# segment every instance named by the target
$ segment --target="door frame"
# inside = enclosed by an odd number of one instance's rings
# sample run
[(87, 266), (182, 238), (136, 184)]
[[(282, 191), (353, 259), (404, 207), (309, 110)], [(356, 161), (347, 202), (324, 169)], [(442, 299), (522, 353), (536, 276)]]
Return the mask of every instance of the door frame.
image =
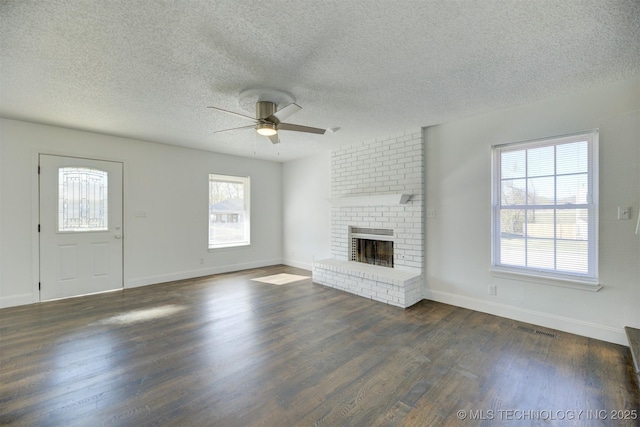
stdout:
[(32, 153), (32, 192), (31, 203), (32, 207), (31, 212), (32, 240), (31, 244), (32, 252), (32, 303), (41, 302), (40, 287), (40, 259), (41, 255), (40, 236), (38, 229), (40, 222), (40, 188), (39, 161), (40, 155), (46, 155), (91, 160), (116, 162), (122, 164), (122, 232), (123, 236), (122, 247), (122, 289), (125, 289), (126, 265), (126, 237), (127, 223), (125, 215), (125, 204), (126, 198), (125, 191), (126, 167), (126, 162), (122, 159), (97, 156), (89, 153), (83, 154), (66, 152), (47, 149), (35, 149)]

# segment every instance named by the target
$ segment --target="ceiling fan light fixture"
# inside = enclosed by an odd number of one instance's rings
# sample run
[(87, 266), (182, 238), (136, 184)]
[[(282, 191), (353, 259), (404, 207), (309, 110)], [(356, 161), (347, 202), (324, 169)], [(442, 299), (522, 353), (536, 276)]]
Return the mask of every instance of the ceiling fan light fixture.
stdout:
[(258, 134), (265, 136), (272, 136), (276, 134), (277, 134), (276, 124), (272, 123), (261, 123), (256, 126), (256, 130)]

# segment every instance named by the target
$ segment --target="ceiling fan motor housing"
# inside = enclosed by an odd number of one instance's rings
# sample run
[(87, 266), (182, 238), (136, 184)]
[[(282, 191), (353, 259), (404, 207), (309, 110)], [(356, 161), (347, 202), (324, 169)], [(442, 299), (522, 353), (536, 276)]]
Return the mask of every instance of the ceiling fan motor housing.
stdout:
[(256, 117), (259, 121), (261, 119), (265, 119), (271, 116), (276, 113), (277, 109), (277, 105), (275, 103), (268, 101), (260, 101), (256, 103)]

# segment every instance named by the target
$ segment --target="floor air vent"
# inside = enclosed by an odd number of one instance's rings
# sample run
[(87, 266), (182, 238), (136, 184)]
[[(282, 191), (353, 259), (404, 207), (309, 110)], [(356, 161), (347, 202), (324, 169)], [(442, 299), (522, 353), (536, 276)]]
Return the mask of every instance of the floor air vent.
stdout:
[(550, 338), (556, 338), (557, 334), (552, 333), (539, 330), (535, 330), (535, 333), (541, 335), (546, 336)]
[(523, 326), (517, 326), (516, 329), (532, 334), (541, 335), (551, 338), (556, 338), (557, 334), (540, 330)]

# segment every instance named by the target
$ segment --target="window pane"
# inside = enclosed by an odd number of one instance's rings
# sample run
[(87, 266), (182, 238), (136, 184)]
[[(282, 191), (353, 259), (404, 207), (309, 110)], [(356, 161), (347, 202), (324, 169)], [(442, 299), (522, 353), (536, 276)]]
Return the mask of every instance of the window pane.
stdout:
[(588, 227), (589, 213), (588, 209), (562, 209), (557, 211), (556, 220), (556, 234), (558, 239), (588, 240), (589, 235), (588, 234), (589, 230)]
[(519, 266), (524, 267), (526, 262), (525, 239), (521, 237), (512, 236), (506, 237), (508, 235), (504, 234), (500, 241), (500, 256), (502, 264), (506, 265)]
[(501, 231), (501, 236), (505, 236), (509, 237), (514, 236), (524, 236), (525, 210), (521, 209), (501, 209), (501, 219), (500, 223)]
[(527, 212), (526, 232), (527, 242), (527, 266), (533, 268), (554, 269), (553, 250), (554, 228), (554, 209), (529, 209)]
[(533, 238), (527, 240), (527, 266), (531, 268), (535, 268), (553, 270), (554, 268), (554, 239), (543, 239)]
[(100, 231), (108, 230), (108, 173), (101, 170), (77, 167), (64, 167), (59, 169), (58, 180), (58, 230), (63, 232)]
[(501, 164), (501, 176), (503, 179), (510, 178), (518, 178), (525, 177), (526, 171), (525, 165), (526, 161), (526, 153), (524, 149), (520, 151), (507, 151), (502, 153), (500, 162)]
[(527, 163), (528, 169), (526, 174), (530, 177), (554, 175), (554, 146), (547, 146), (545, 147), (540, 147), (527, 150)]
[(248, 178), (227, 177), (218, 175), (210, 175), (209, 186), (209, 247), (224, 246), (229, 246), (249, 243), (249, 222), (247, 204), (246, 183)]
[(554, 209), (537, 209), (535, 210), (528, 210), (527, 223), (527, 237), (536, 238), (554, 238)]
[(585, 174), (558, 176), (557, 179), (557, 196), (559, 205), (566, 204), (586, 204), (588, 196), (588, 176), (585, 172)]
[(588, 273), (588, 242), (579, 240), (557, 240), (557, 269), (568, 272)]
[(554, 191), (555, 193), (554, 184), (555, 180), (553, 176), (551, 177), (538, 178), (528, 179), (527, 197), (528, 203), (530, 205), (549, 205), (555, 204), (554, 197)]
[(588, 141), (582, 141), (580, 142), (570, 143), (558, 145), (556, 148), (557, 152), (556, 156), (557, 170), (557, 174), (561, 174), (584, 173), (588, 172)]
[(525, 195), (526, 191), (526, 179), (511, 179), (509, 180), (503, 180), (502, 183), (501, 202), (502, 206), (522, 205), (526, 205), (526, 199)]

